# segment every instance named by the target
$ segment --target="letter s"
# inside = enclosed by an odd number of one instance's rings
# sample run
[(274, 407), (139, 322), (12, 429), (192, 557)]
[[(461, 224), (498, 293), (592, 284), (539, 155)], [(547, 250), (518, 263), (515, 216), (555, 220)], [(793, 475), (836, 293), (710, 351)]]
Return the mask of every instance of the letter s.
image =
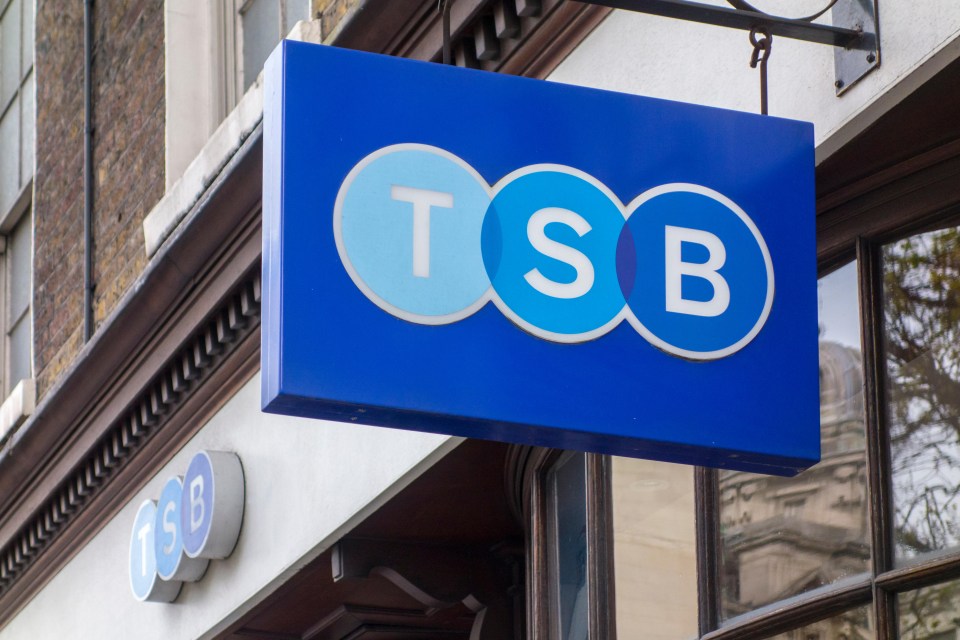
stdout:
[(548, 238), (545, 233), (545, 229), (548, 224), (557, 223), (569, 226), (581, 237), (593, 229), (584, 218), (572, 211), (561, 208), (551, 207), (538, 210), (530, 218), (527, 225), (527, 235), (532, 246), (542, 254), (569, 265), (575, 269), (577, 277), (570, 283), (561, 283), (548, 279), (536, 268), (526, 273), (523, 278), (537, 291), (550, 297), (562, 299), (571, 299), (583, 296), (593, 287), (595, 276), (594, 265), (584, 254), (569, 246)]
[(170, 520), (170, 516), (174, 511), (176, 506), (172, 501), (168, 501), (164, 508), (162, 519), (162, 526), (163, 530), (169, 537), (169, 544), (163, 546), (163, 550), (164, 554), (168, 555), (172, 553), (175, 547), (177, 540), (176, 524)]

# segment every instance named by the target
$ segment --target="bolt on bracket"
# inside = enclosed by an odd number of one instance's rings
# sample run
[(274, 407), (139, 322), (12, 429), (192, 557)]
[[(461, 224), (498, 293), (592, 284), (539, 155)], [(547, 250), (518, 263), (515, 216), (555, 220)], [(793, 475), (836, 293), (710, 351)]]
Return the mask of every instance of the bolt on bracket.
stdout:
[[(809, 19), (795, 19), (779, 17), (756, 10), (735, 9), (685, 0), (580, 0), (587, 3), (653, 15), (745, 30), (761, 29), (768, 34), (835, 46), (835, 85), (838, 96), (879, 64), (880, 54), (876, 0), (836, 0), (832, 5), (832, 25), (819, 24)], [(726, 1), (744, 6), (744, 2)]]
[(857, 48), (837, 47), (834, 52), (836, 95), (841, 95), (865, 75), (880, 65), (880, 47), (877, 14), (876, 0), (839, 0), (832, 9), (832, 21), (834, 25), (854, 29), (861, 32), (860, 44)]

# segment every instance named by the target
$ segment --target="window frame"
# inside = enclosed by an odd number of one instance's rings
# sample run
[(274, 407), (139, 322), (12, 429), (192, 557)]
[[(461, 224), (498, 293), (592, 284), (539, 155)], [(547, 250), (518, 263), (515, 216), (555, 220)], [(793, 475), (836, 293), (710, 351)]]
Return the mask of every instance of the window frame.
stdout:
[[(855, 259), (857, 264), (864, 388), (864, 405), (866, 436), (868, 518), (870, 525), (871, 571), (740, 615), (725, 622), (721, 621), (721, 557), (719, 521), (719, 475), (716, 469), (696, 468), (697, 541), (700, 640), (758, 640), (803, 627), (865, 605), (871, 605), (877, 639), (898, 639), (897, 594), (958, 578), (960, 574), (960, 546), (928, 558), (922, 558), (898, 567), (895, 560), (889, 429), (886, 408), (882, 250), (885, 245), (938, 226), (960, 221), (960, 206), (939, 198), (930, 198), (920, 207), (904, 201), (911, 197), (913, 183), (930, 179), (924, 170), (899, 181), (891, 180), (877, 188), (887, 196), (878, 207), (864, 208), (859, 200), (876, 194), (871, 191), (836, 208), (818, 220), (819, 226), (828, 228), (828, 233), (818, 233), (818, 277), (824, 277)], [(947, 159), (950, 164), (960, 167), (960, 156)], [(829, 226), (837, 219), (844, 222), (844, 229)], [(859, 226), (849, 219), (860, 223), (862, 235), (849, 232)], [(930, 167), (942, 173), (943, 165)]]
[[(538, 447), (518, 447), (514, 456), (524, 462), (517, 464), (514, 481), (518, 487), (516, 491), (521, 502), (522, 517), (526, 531), (527, 636), (530, 640), (547, 640), (551, 637), (551, 618), (553, 614), (553, 589), (550, 583), (550, 534), (549, 481), (550, 471), (564, 459), (565, 451)], [(610, 456), (589, 453), (585, 455), (586, 471), (587, 567), (588, 607), (588, 639), (593, 640), (616, 640), (614, 597), (613, 524), (611, 516), (612, 496), (610, 465)]]
[[(34, 372), (33, 343), (33, 217), (32, 200), (35, 153), (35, 141), (26, 139), (28, 134), (35, 136), (35, 47), (33, 30), (35, 22), (35, 0), (20, 0), (16, 46), (17, 54), (15, 69), (16, 87), (7, 100), (0, 104), (0, 117), (6, 117), (13, 108), (20, 110), (15, 149), (11, 150), (17, 170), (15, 196), (10, 204), (0, 203), (6, 208), (0, 211), (0, 326), (3, 330), (0, 342), (0, 399), (6, 411), (6, 401), (13, 396), (21, 382), (27, 381), (29, 386), (21, 391), (27, 396), (19, 399), (20, 409), (31, 413), (34, 400), (33, 376)], [(15, 319), (9, 318), (12, 305), (11, 298), (11, 254), (9, 237), (25, 217), (29, 217), (29, 262), (27, 287), (30, 294), (25, 310)], [(26, 378), (12, 379), (10, 355), (11, 329), (22, 321), (27, 323), (28, 372)], [(14, 0), (0, 0), (0, 17), (12, 9)], [(25, 112), (25, 100), (31, 106), (30, 113)], [(10, 424), (0, 424), (0, 429), (9, 428)], [(14, 420), (21, 420), (22, 416), (8, 416)], [(28, 148), (30, 155), (24, 156)], [(27, 95), (32, 88), (33, 94)], [(26, 53), (29, 49), (29, 61)]]
[[(34, 375), (33, 340), (33, 324), (32, 320), (33, 308), (32, 294), (33, 290), (33, 214), (31, 197), (33, 180), (31, 179), (22, 191), (13, 207), (0, 218), (0, 325), (3, 334), (0, 340), (0, 402), (12, 395), (18, 384), (25, 380), (32, 380)], [(29, 217), (30, 261), (28, 289), (31, 293), (31, 297), (24, 312), (15, 321), (10, 321), (9, 316), (11, 306), (11, 265), (10, 238), (15, 227), (23, 221), (25, 217)], [(29, 370), (27, 378), (11, 379), (10, 344), (12, 327), (21, 321), (27, 321), (29, 328), (28, 336), (29, 362)]]
[[(5, 102), (0, 94), (0, 119), (5, 118), (12, 109), (20, 109), (17, 133), (17, 148), (15, 154), (17, 195), (11, 202), (7, 210), (0, 209), (0, 232), (4, 233), (16, 223), (10, 221), (11, 216), (16, 218), (22, 215), (25, 200), (32, 191), (33, 166), (24, 166), (24, 152), (25, 148), (23, 102), (28, 86), (33, 83), (34, 95), (28, 96), (34, 109), (29, 115), (31, 119), (29, 131), (35, 132), (35, 53), (31, 52), (29, 65), (25, 69), (24, 49), (27, 44), (35, 47), (33, 35), (30, 31), (35, 21), (35, 0), (20, 0), (17, 40), (16, 88)], [(0, 0), (0, 19), (10, 10), (15, 0)], [(35, 161), (35, 145), (31, 140), (29, 159)], [(30, 14), (29, 25), (25, 10), (29, 7)], [(0, 79), (3, 75), (2, 62), (0, 59)]]

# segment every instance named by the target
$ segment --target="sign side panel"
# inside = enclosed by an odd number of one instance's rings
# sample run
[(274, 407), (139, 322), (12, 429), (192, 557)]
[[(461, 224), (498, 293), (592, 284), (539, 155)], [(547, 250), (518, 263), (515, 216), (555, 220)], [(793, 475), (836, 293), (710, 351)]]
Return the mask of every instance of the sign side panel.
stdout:
[(281, 383), (282, 323), (282, 251), (284, 116), (284, 83), (286, 41), (282, 41), (266, 61), (264, 75), (262, 232), (263, 238), (261, 284), (262, 288), (261, 315), (262, 336), (261, 351), (261, 401), (265, 407), (279, 394)]

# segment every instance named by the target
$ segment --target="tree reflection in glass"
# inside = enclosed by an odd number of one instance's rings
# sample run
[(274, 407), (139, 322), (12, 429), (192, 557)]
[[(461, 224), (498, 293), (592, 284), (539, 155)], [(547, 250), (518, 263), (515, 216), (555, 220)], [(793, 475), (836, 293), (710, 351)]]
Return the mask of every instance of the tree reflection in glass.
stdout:
[(720, 479), (723, 618), (727, 618), (870, 570), (866, 492), (866, 467), (862, 373), (856, 264), (850, 264), (822, 278), (819, 284), (820, 304), (820, 415), (822, 462), (794, 478), (771, 477), (737, 472), (721, 472)]
[(897, 558), (906, 559), (956, 546), (960, 540), (960, 397), (960, 230), (953, 228), (921, 234), (884, 247), (884, 316), (888, 417), (890, 435)]
[(831, 618), (813, 623), (769, 638), (768, 640), (873, 640), (876, 636), (872, 613), (870, 606), (866, 606), (846, 612)]
[(960, 582), (954, 581), (899, 594), (897, 598), (899, 627), (899, 637), (903, 640), (955, 640), (960, 632)]

